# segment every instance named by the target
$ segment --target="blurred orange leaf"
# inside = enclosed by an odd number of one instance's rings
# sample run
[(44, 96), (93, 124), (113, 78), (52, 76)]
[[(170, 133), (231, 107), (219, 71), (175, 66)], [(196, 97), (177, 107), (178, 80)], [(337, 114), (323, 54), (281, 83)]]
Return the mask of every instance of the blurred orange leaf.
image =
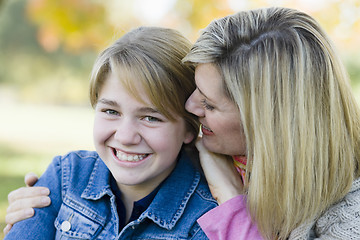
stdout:
[(29, 0), (27, 7), (27, 14), (30, 20), (39, 26), (38, 39), (39, 43), (48, 51), (56, 51), (62, 43), (67, 51), (78, 52), (85, 49), (102, 48), (105, 41), (106, 43), (113, 32), (112, 27), (106, 23), (106, 12), (103, 5), (99, 2), (86, 0)]

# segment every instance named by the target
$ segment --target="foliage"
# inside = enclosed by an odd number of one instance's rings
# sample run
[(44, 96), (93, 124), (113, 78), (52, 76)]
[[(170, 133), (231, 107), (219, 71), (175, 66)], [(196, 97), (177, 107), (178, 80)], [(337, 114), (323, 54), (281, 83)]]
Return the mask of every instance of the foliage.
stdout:
[(106, 22), (106, 12), (104, 6), (101, 1), (75, 0), (33, 0), (28, 2), (27, 9), (27, 14), (30, 20), (38, 25), (38, 39), (43, 48), (49, 51), (54, 51), (63, 43), (64, 47), (71, 52), (78, 52), (85, 49), (103, 47), (103, 43), (108, 40), (108, 36), (112, 34), (113, 29)]
[(37, 37), (37, 32), (38, 28), (36, 24), (28, 20), (24, 13), (26, 10), (27, 2), (23, 0), (13, 0), (5, 2), (1, 9), (0, 20), (0, 93), (3, 99), (5, 89), (10, 89), (12, 92), (11, 96), (16, 99), (32, 102), (41, 102), (45, 100), (47, 103), (66, 104), (79, 104), (83, 105), (88, 103), (87, 94), (89, 73), (97, 53), (92, 50), (84, 50), (80, 53), (76, 54), (71, 51), (64, 51), (63, 46), (52, 52), (46, 51), (39, 43)]
[[(357, 45), (360, 40), (360, 0), (347, 0), (343, 1), (331, 0), (325, 4), (324, 0), (320, 0), (315, 3), (309, 4), (310, 0), (293, 0), (289, 1), (269, 0), (144, 0), (125, 1), (109, 0), (104, 1), (96, 0), (9, 0), (0, 2), (0, 81), (1, 87), (0, 94), (7, 88), (11, 88), (17, 99), (29, 101), (47, 101), (48, 103), (83, 104), (87, 103), (87, 95), (88, 79), (92, 64), (98, 52), (120, 35), (132, 28), (141, 25), (157, 25), (178, 29), (194, 42), (197, 37), (200, 29), (204, 28), (211, 20), (242, 10), (274, 5), (298, 8), (307, 12), (314, 16), (331, 35), (336, 44), (345, 57), (349, 52), (354, 53), (351, 58), (356, 59), (360, 55)], [(353, 83), (359, 82), (359, 62), (347, 61)], [(163, 13), (157, 12), (162, 8)], [(166, 2), (167, 7), (163, 7)]]
[[(339, 1), (335, 0), (325, 1), (295, 0), (288, 1), (270, 0), (185, 0), (146, 0), (124, 1), (109, 0), (107, 1), (85, 0), (30, 0), (27, 5), (27, 11), (29, 19), (38, 26), (38, 39), (42, 46), (49, 51), (54, 51), (62, 42), (67, 50), (74, 51), (79, 51), (90, 48), (101, 49), (113, 35), (115, 31), (126, 31), (138, 25), (148, 25), (150, 20), (142, 16), (158, 11), (165, 2), (170, 2), (169, 8), (164, 9), (160, 18), (150, 23), (180, 29), (192, 40), (195, 40), (199, 30), (203, 28), (212, 20), (232, 13), (236, 11), (276, 5), (301, 9), (315, 17), (334, 38), (347, 46), (355, 47), (360, 35), (360, 2), (356, 0)], [(147, 9), (143, 9), (141, 5), (146, 5)]]

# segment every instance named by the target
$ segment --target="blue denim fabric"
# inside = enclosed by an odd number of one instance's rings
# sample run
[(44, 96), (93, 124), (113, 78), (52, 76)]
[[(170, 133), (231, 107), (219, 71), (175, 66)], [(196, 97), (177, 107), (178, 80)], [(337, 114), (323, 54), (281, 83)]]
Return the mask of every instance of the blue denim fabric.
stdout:
[(56, 157), (42, 176), (36, 185), (49, 187), (51, 192), (50, 196), (52, 203), (49, 207), (36, 209), (34, 217), (15, 224), (10, 232), (4, 239), (8, 240), (15, 239), (34, 239), (38, 240), (61, 239), (146, 239), (208, 239), (196, 221), (203, 214), (217, 205), (211, 194), (205, 181), (192, 165), (183, 150), (180, 154), (179, 161), (176, 167), (169, 177), (165, 180), (151, 204), (136, 220), (129, 223), (118, 233), (118, 218), (115, 201), (115, 197), (110, 188), (109, 177), (110, 172), (96, 152), (84, 151), (76, 151), (61, 157)]

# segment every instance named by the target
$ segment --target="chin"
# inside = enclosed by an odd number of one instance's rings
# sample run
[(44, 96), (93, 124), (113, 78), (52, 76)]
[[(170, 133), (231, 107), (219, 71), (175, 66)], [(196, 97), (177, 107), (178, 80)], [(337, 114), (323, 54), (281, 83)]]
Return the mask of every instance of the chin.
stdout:
[(203, 141), (203, 144), (204, 146), (208, 151), (221, 154), (225, 154), (223, 153), (222, 153), (221, 148), (218, 146), (220, 145), (208, 143), (207, 141)]
[(238, 155), (246, 155), (244, 154), (239, 154), (239, 151), (228, 151), (231, 149), (225, 149), (220, 146), (222, 145), (215, 144), (211, 144), (204, 142), (203, 143), (204, 145), (207, 150), (214, 153), (225, 155), (231, 156)]

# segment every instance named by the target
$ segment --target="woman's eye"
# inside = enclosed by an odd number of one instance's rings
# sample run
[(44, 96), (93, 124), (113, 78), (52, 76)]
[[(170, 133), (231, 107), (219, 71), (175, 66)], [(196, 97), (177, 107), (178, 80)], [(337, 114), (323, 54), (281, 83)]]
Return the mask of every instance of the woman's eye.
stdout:
[(150, 122), (160, 122), (163, 121), (158, 118), (151, 116), (146, 116), (142, 118), (144, 119), (143, 120)]
[(202, 104), (205, 109), (210, 110), (210, 111), (214, 109), (214, 107), (208, 104), (205, 99), (201, 101)]

